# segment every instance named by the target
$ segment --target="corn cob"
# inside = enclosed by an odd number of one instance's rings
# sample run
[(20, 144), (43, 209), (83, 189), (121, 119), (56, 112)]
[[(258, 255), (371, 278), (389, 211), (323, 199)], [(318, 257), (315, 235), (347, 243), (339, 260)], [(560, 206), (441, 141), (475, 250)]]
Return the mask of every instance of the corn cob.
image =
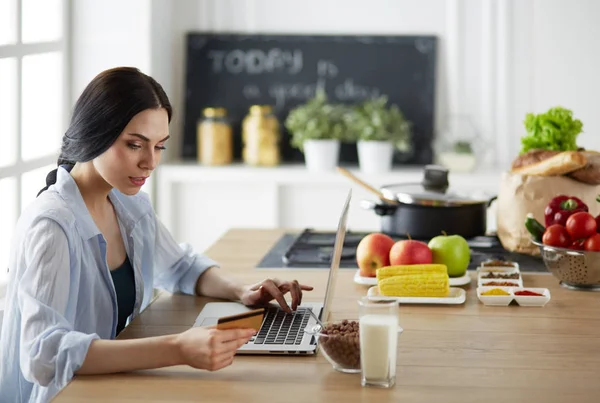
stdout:
[(447, 266), (443, 264), (415, 264), (413, 265), (395, 265), (383, 267), (376, 271), (376, 277), (378, 281), (389, 277), (412, 274), (437, 273), (443, 274), (447, 274)]
[(422, 273), (420, 274), (406, 274), (398, 276), (388, 277), (378, 281), (378, 285), (380, 294), (386, 296), (409, 297), (446, 297), (449, 293), (449, 279), (447, 273)]

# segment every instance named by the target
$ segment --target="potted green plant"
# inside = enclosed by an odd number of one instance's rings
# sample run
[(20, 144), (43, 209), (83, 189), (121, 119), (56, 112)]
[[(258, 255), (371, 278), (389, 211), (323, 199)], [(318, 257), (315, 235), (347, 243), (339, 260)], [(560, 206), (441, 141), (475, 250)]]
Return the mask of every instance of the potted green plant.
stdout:
[(440, 164), (450, 170), (450, 172), (469, 172), (474, 169), (482, 155), (489, 152), (490, 147), (485, 145), (482, 141), (473, 123), (471, 116), (459, 114), (453, 114), (448, 116), (446, 122), (441, 125), (442, 127), (433, 145), (436, 163)]
[(345, 139), (345, 128), (344, 117), (348, 109), (342, 105), (329, 103), (326, 94), (322, 91), (318, 91), (313, 98), (295, 108), (291, 109), (284, 123), (291, 136), (290, 144), (304, 153), (307, 168), (312, 171), (321, 171), (332, 170), (337, 166), (339, 159), (340, 142)]
[(367, 173), (379, 173), (391, 170), (393, 155), (395, 149), (405, 152), (410, 150), (410, 140), (411, 124), (405, 117), (401, 110), (395, 105), (388, 105), (388, 100), (386, 96), (381, 96), (376, 98), (368, 99), (352, 108), (352, 112), (346, 115), (346, 122), (350, 135), (357, 143), (357, 147), (360, 171)]
[(450, 147), (439, 154), (439, 159), (441, 164), (450, 170), (456, 172), (469, 172), (473, 170), (476, 164), (476, 159), (471, 142), (466, 140), (457, 140), (452, 143)]

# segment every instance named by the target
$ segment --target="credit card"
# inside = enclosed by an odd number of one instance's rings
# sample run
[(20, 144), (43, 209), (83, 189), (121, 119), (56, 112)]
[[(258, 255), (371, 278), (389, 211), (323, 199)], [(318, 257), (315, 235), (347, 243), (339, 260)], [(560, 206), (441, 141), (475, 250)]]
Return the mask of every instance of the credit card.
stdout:
[(260, 308), (254, 310), (243, 313), (219, 318), (217, 324), (216, 328), (222, 330), (228, 329), (245, 328), (252, 328), (258, 332), (262, 324), (265, 312), (265, 308)]

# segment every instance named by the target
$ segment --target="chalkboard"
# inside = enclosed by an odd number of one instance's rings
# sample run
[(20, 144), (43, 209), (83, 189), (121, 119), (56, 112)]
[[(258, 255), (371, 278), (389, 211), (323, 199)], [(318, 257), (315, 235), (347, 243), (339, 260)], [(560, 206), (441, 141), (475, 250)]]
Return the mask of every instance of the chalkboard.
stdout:
[[(317, 87), (324, 88), (330, 101), (352, 104), (373, 96), (387, 95), (390, 103), (397, 104), (413, 125), (413, 154), (395, 158), (395, 164), (427, 164), (432, 162), (432, 145), (434, 122), (435, 82), (437, 38), (432, 36), (331, 36), (221, 34), (190, 32), (187, 36), (184, 136), (182, 158), (196, 158), (196, 125), (203, 108), (213, 106), (226, 107), (234, 130), (234, 158), (239, 160), (241, 153), (241, 121), (252, 104), (271, 104), (282, 125), (283, 135), (281, 144), (282, 160), (287, 161), (303, 160), (302, 154), (289, 146), (289, 135), (283, 126), (284, 121), (290, 109), (312, 97)], [(341, 162), (355, 162), (357, 158), (355, 144), (342, 145)]]

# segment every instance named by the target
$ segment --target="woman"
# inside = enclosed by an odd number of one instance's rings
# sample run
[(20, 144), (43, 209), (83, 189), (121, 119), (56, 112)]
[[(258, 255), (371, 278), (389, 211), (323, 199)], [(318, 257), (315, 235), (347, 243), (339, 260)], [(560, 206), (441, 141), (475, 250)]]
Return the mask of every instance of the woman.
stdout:
[(219, 330), (199, 327), (174, 335), (131, 340), (115, 340), (116, 334), (150, 302), (154, 286), (168, 291), (237, 300), (247, 305), (263, 304), (275, 298), (283, 308), (290, 311), (283, 294), (291, 292), (293, 311), (301, 301), (303, 290), (313, 289), (294, 281), (267, 280), (255, 285), (242, 285), (220, 273), (216, 263), (205, 256), (195, 254), (186, 246), (177, 245), (155, 215), (148, 198), (139, 190), (156, 167), (167, 142), (172, 109), (166, 94), (155, 80), (134, 68), (115, 68), (101, 73), (90, 82), (76, 103), (70, 126), (64, 136), (57, 168), (47, 176), (47, 185), (22, 215), (17, 226), (9, 266), (9, 281), (6, 310), (1, 339), (0, 401), (49, 401), (76, 374), (101, 374), (186, 364), (196, 368), (214, 371), (230, 365), (236, 352), (255, 332), (249, 329)]

